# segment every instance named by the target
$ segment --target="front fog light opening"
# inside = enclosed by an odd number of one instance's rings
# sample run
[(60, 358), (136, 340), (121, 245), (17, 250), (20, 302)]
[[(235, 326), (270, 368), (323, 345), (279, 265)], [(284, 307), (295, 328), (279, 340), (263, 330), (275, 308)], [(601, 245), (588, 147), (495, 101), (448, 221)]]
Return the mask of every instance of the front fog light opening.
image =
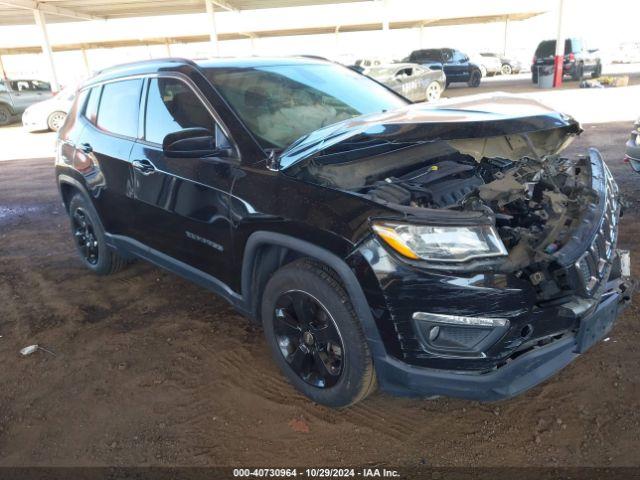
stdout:
[(436, 323), (470, 326), (491, 327), (504, 327), (508, 325), (508, 319), (503, 318), (481, 317), (473, 317), (443, 314), (439, 314), (423, 312), (416, 312), (412, 315), (414, 320), (426, 321)]
[(509, 320), (505, 318), (479, 317), (472, 317), (444, 314), (437, 314), (425, 312), (415, 312), (412, 316), (416, 330), (425, 350), (437, 355), (448, 357), (454, 357), (481, 358), (486, 356), (484, 352), (503, 336), (509, 325)]

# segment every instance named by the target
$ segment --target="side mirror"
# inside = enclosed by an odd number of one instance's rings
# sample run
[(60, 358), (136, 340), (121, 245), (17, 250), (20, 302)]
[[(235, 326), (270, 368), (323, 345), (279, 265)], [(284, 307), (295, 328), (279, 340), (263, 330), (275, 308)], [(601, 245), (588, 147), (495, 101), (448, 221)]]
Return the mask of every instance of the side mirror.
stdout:
[(207, 129), (198, 127), (184, 129), (167, 135), (163, 140), (163, 151), (166, 156), (173, 157), (194, 158), (212, 156), (230, 156), (232, 150), (225, 148), (217, 148), (216, 139), (215, 135)]

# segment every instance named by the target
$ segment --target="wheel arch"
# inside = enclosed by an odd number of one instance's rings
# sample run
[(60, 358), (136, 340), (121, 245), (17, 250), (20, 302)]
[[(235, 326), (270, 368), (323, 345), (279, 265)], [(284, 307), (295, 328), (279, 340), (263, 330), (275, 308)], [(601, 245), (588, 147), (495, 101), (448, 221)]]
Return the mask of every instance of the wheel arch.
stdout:
[(0, 107), (6, 107), (8, 110), (11, 116), (13, 116), (17, 115), (17, 113), (14, 109), (11, 103), (4, 101), (0, 101)]
[(328, 250), (312, 243), (279, 233), (266, 231), (259, 231), (253, 233), (248, 239), (243, 256), (241, 281), (242, 295), (253, 320), (260, 321), (260, 306), (264, 287), (273, 273), (283, 266), (300, 257), (307, 257), (322, 263), (331, 269), (343, 285), (351, 301), (360, 321), (371, 352), (374, 358), (378, 356), (385, 356), (385, 350), (379, 333), (363, 290), (355, 275), (344, 260)]
[(80, 181), (68, 175), (60, 174), (58, 177), (58, 185), (62, 200), (66, 210), (68, 213), (71, 199), (75, 193), (79, 193), (85, 196), (91, 202), (91, 197), (86, 188)]

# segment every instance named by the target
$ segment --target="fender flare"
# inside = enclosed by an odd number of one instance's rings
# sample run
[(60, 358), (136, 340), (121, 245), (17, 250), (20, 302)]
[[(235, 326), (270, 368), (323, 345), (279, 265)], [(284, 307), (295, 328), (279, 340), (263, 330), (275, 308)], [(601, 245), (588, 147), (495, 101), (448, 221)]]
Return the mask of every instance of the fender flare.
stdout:
[(349, 296), (360, 321), (373, 358), (386, 357), (386, 351), (362, 288), (355, 275), (345, 261), (328, 250), (303, 240), (275, 232), (263, 231), (257, 231), (250, 236), (245, 247), (243, 258), (241, 283), (242, 295), (248, 306), (251, 305), (252, 279), (252, 274), (255, 264), (258, 248), (265, 245), (281, 246), (318, 260), (333, 269), (340, 278)]

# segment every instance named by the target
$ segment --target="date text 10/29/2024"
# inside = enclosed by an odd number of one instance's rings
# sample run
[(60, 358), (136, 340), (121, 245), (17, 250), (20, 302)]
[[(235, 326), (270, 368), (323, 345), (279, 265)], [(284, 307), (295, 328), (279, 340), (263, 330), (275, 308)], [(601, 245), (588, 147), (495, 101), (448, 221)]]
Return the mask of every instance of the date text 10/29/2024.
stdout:
[(306, 468), (302, 469), (290, 468), (239, 468), (233, 470), (233, 476), (239, 478), (248, 478), (252, 477), (263, 478), (293, 478), (297, 477), (318, 478), (399, 478), (400, 474), (397, 470), (382, 468)]

